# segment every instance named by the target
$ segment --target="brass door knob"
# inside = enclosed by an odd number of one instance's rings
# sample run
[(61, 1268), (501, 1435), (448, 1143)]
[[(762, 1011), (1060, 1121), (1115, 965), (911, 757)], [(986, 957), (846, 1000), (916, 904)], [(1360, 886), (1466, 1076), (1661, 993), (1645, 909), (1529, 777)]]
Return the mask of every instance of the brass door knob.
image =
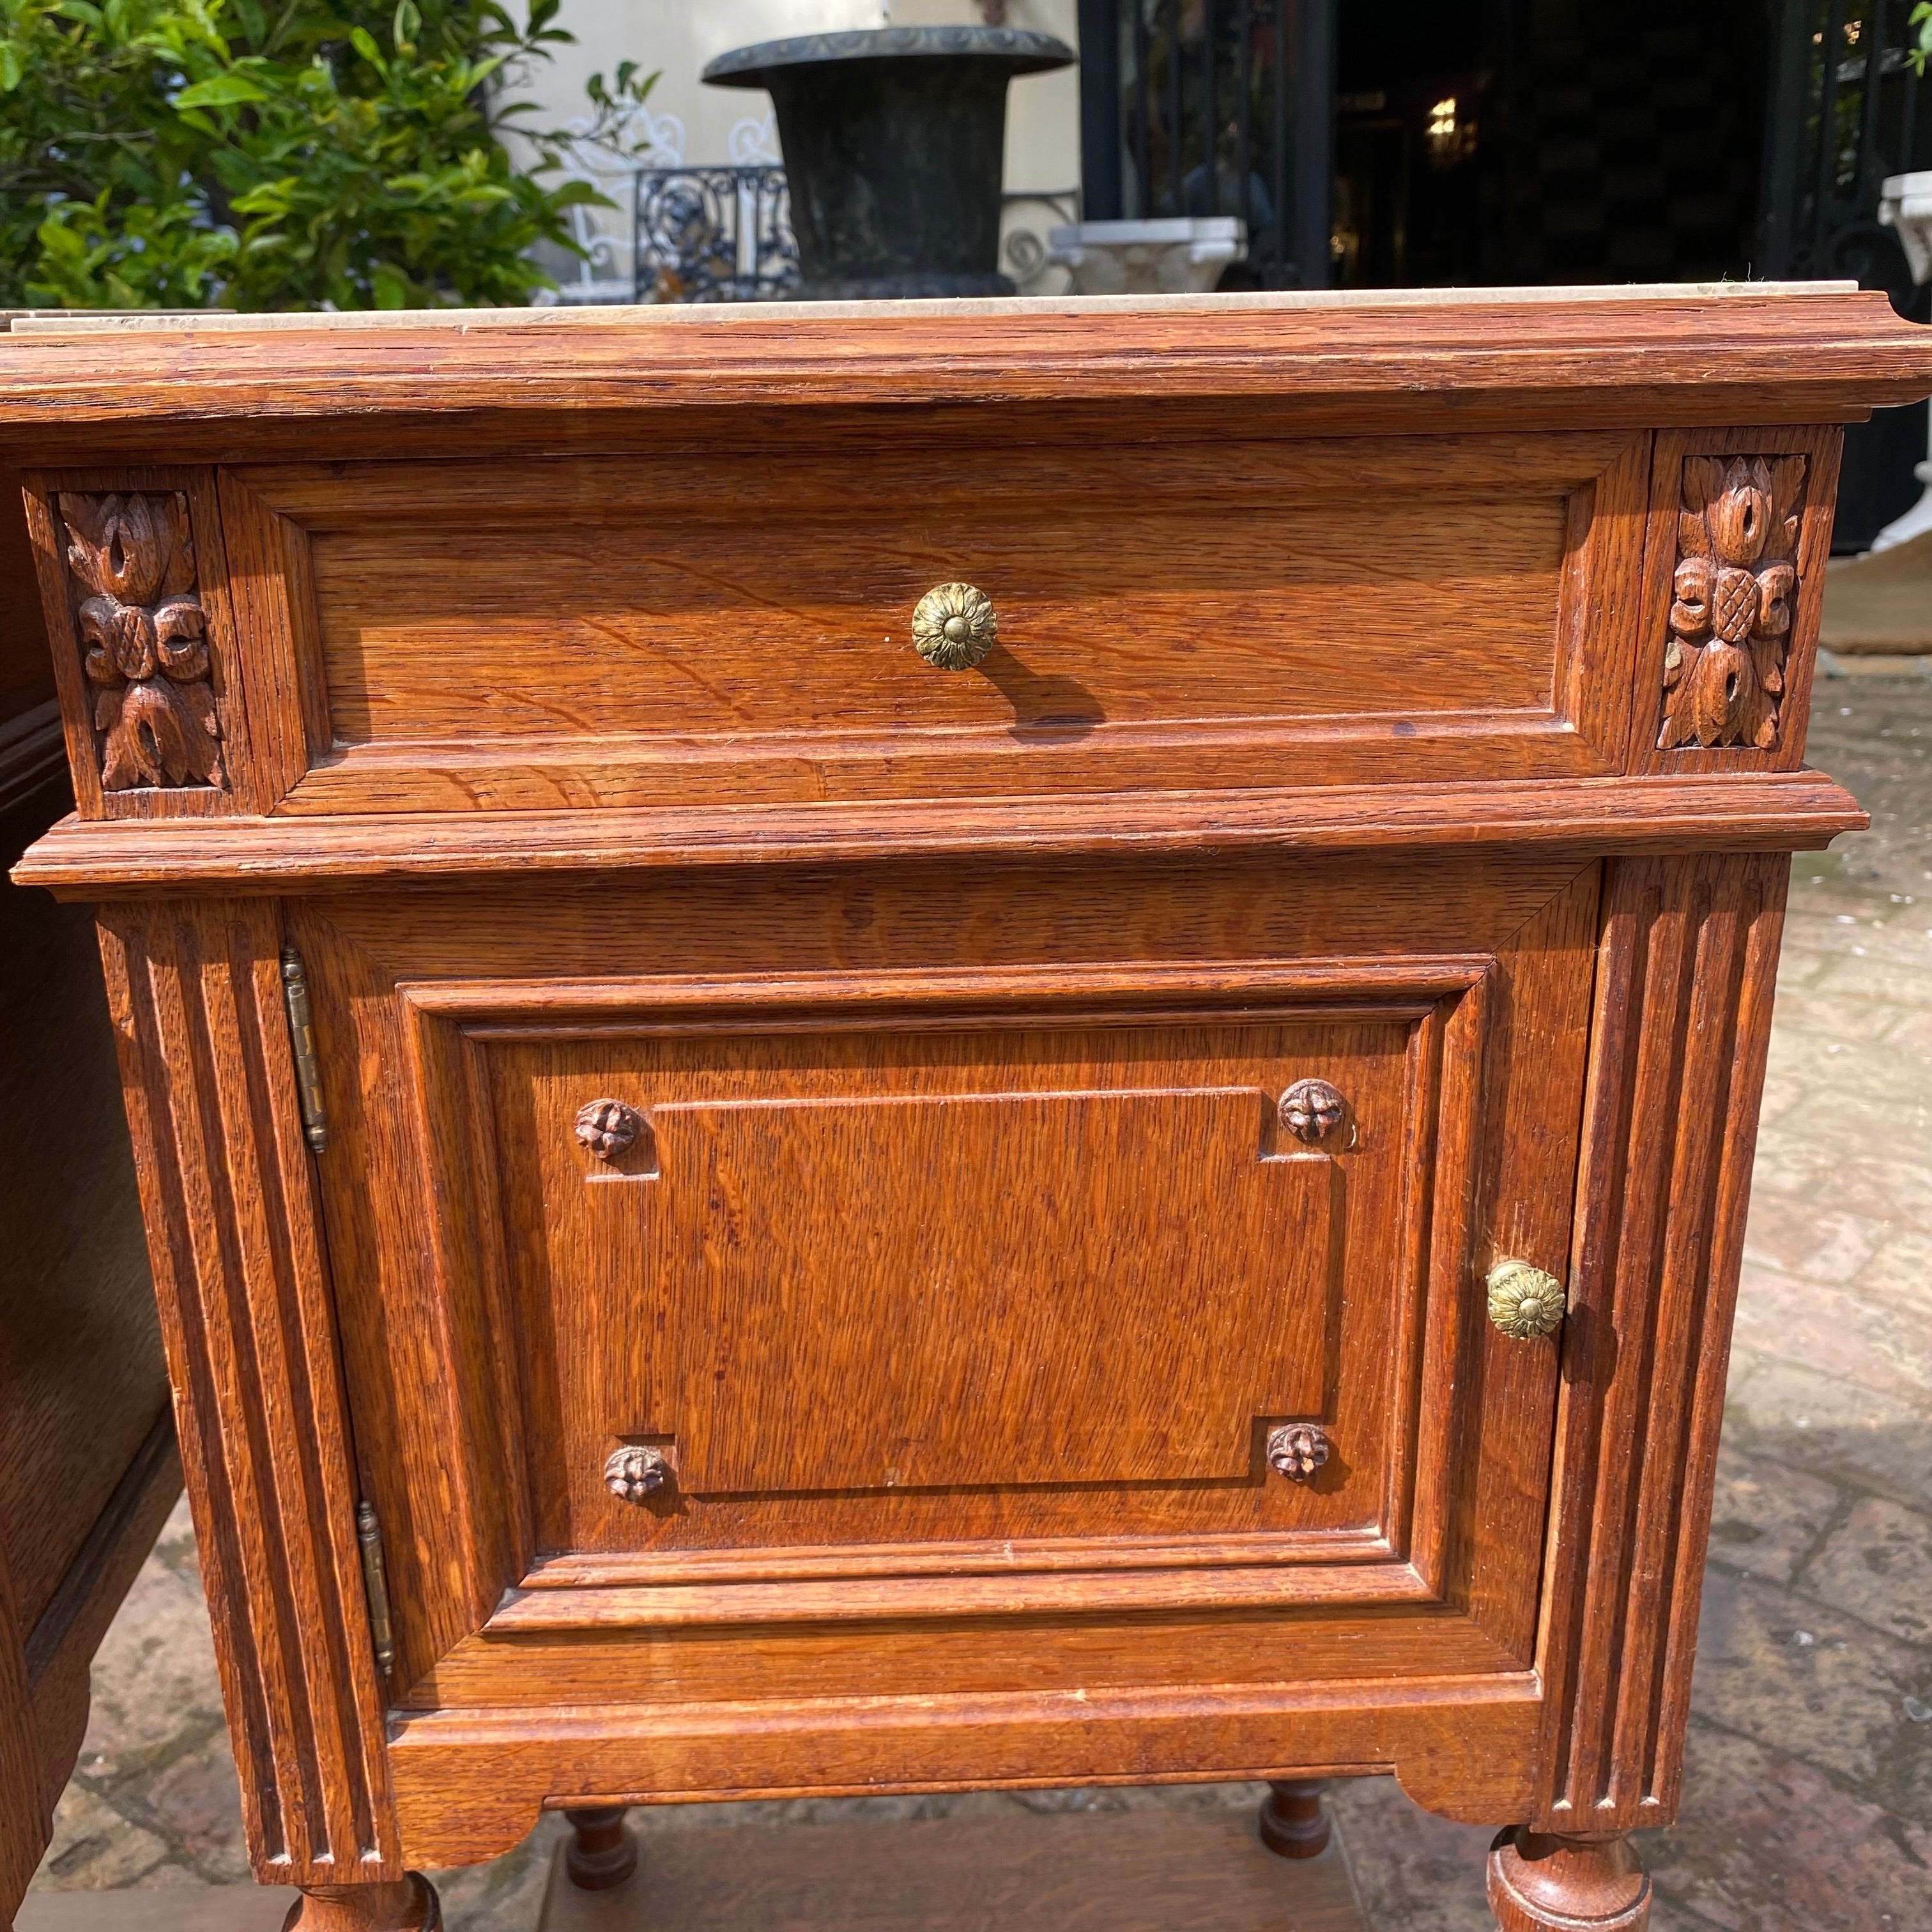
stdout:
[(934, 586), (918, 602), (911, 620), (914, 649), (926, 662), (940, 669), (957, 670), (976, 667), (998, 642), (998, 620), (992, 601), (977, 587), (964, 583), (948, 583)]
[(1502, 1334), (1514, 1340), (1534, 1339), (1553, 1334), (1567, 1313), (1567, 1294), (1563, 1285), (1556, 1278), (1526, 1262), (1507, 1258), (1496, 1263), (1486, 1277), (1488, 1318)]

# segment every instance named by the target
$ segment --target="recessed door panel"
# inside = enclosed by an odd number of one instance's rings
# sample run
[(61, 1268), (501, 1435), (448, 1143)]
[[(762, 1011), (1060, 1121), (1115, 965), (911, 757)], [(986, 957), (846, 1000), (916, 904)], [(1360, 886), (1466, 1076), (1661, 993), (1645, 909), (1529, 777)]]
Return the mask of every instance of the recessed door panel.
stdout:
[(585, 1202), (618, 1274), (640, 1240), (647, 1258), (635, 1290), (611, 1297), (644, 1330), (638, 1414), (644, 1432), (675, 1438), (680, 1484), (694, 1494), (1244, 1478), (1252, 1470), (1254, 1417), (1318, 1412), (1333, 1162), (1276, 1150), (1273, 1099), (1252, 1087), (1208, 1089), (669, 1104), (647, 1116), (658, 1172), (637, 1186), (594, 1191)]
[[(1476, 972), (1461, 968), (1438, 1000), (1406, 994), (1341, 1016), (1271, 988), (1260, 1012), (1208, 999), (1171, 1015), (1108, 1017), (1043, 991), (1034, 1006), (882, 1028), (862, 1012), (701, 1017), (683, 1025), (469, 1034), (489, 1077), (511, 1319), (532, 1398), (530, 1451), (539, 1543), (545, 1552), (692, 1551), (1261, 1533), (1385, 1547), (1414, 1420), (1412, 1383), (1394, 1364), (1413, 1340), (1427, 1257), (1422, 1211), (1434, 1159), (1442, 1039)], [(1295, 1419), (1324, 1427), (1334, 1454), (1316, 1479), (1288, 1480), (1265, 1461), (1268, 1428)], [(602, 1476), (607, 1456), (628, 1444), (656, 1448), (675, 1478), (646, 1507), (612, 1496)], [(1342, 1096), (1342, 1116), (1304, 1140), (1284, 1118), (1283, 1096), (1312, 1078)], [(630, 1144), (600, 1153), (574, 1131), (579, 1114), (603, 1101), (626, 1108)], [(1478, 1043), (1473, 1007), (1453, 1030), (1459, 1064)]]

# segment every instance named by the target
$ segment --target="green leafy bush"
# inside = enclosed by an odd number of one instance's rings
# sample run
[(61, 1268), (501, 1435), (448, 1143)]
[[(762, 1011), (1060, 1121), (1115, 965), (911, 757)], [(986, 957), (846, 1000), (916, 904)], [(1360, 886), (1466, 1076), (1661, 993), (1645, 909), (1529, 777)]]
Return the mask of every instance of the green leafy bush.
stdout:
[[(567, 209), (596, 195), (587, 183), (556, 179), (562, 136), (527, 134), (531, 166), (516, 170), (500, 137), (528, 106), (502, 100), (503, 71), (571, 38), (554, 25), (560, 0), (535, 0), (520, 26), (494, 0), (398, 0), (394, 8), (344, 0), (0, 0), (0, 306), (226, 306), (249, 310), (522, 303), (548, 281), (526, 252), (540, 240), (572, 247)], [(627, 68), (615, 91), (592, 90), (600, 115), (618, 117), (651, 86)]]

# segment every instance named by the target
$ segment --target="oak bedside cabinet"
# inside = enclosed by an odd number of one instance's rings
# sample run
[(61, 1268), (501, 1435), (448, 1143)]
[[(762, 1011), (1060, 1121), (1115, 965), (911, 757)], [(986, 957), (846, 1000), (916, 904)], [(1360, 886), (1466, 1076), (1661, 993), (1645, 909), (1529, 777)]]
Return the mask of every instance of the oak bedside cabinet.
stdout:
[(724, 1798), (1238, 1778), (1275, 1780), (1263, 1835), (1291, 1852), (1320, 1842), (1314, 1779), (1388, 1771), (1426, 1808), (1501, 1827), (1487, 1882), (1505, 1932), (1645, 1924), (1648, 1884), (1623, 1834), (1672, 1818), (1787, 860), (1865, 821), (1802, 753), (1843, 423), (1932, 391), (1932, 338), (1845, 285), (289, 319), (21, 329), (0, 344), (0, 458), (21, 464), (78, 804), (16, 875), (96, 904), (180, 1434), (258, 1876), (304, 1888), (304, 1932), (422, 1932), (439, 1914), (416, 1869), (488, 1858), (566, 1807), (585, 1880), (620, 1876), (633, 1853), (616, 1807)]

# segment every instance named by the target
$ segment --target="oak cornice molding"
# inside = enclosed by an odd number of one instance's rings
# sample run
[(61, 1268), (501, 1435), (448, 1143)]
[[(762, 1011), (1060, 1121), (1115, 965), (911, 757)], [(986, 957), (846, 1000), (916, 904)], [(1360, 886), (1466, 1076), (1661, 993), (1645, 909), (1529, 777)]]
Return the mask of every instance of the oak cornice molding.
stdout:
[(1558, 781), (1532, 784), (1418, 786), (1192, 794), (1142, 799), (985, 800), (967, 802), (560, 812), (230, 818), (214, 836), (206, 823), (61, 821), (12, 871), (15, 882), (88, 897), (204, 887), (244, 894), (460, 875), (584, 872), (999, 853), (1008, 856), (1185, 854), (1213, 850), (1358, 851), (1394, 847), (1575, 846), (1622, 852), (1814, 850), (1870, 822), (1852, 795), (1821, 773), (1800, 772)]
[(376, 410), (424, 418), (480, 412), (507, 420), (704, 406), (780, 407), (1262, 398), (1293, 398), (1298, 407), (1381, 400), (1412, 420), (1420, 398), (1454, 396), (1459, 416), (1514, 397), (1544, 410), (1558, 392), (1573, 422), (1628, 398), (1647, 424), (1736, 419), (1745, 397), (1756, 421), (1860, 420), (1873, 406), (1913, 400), (1932, 383), (1932, 338), (1897, 317), (1884, 296), (1829, 286), (1810, 295), (1657, 292), (1616, 299), (1466, 298), (1452, 304), (1374, 302), (1308, 305), (1028, 303), (961, 314), (881, 313), (856, 322), (838, 306), (788, 305), (785, 314), (674, 323), (634, 314), (536, 323), (410, 316), (379, 326), (314, 323), (20, 331), (0, 339), (0, 433), (137, 422), (150, 434), (165, 426), (344, 418)]

